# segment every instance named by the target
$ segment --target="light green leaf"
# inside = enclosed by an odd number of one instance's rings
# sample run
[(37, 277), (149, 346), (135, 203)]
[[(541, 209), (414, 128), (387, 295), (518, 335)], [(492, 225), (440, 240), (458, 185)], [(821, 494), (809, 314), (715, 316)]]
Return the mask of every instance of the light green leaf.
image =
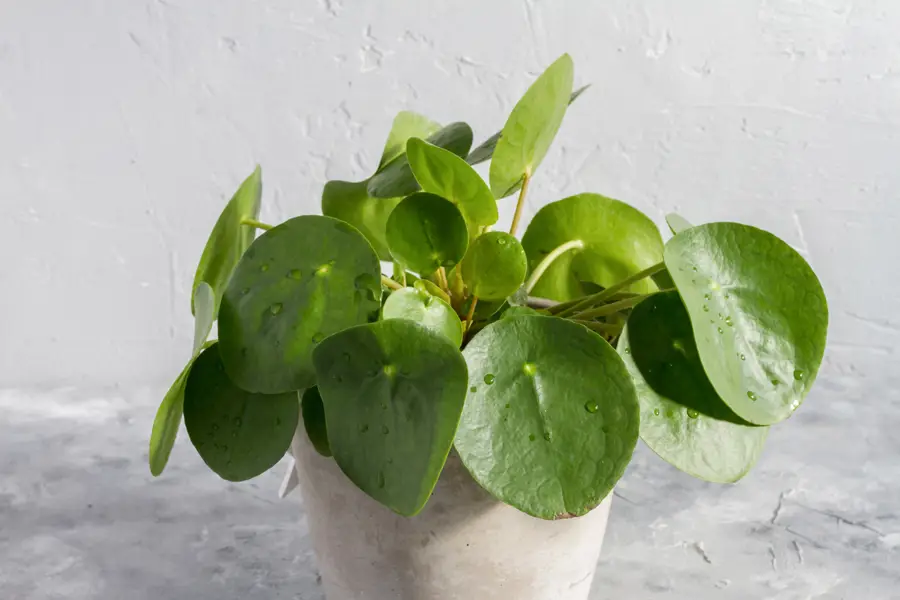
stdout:
[(328, 217), (307, 215), (294, 218), (268, 231), (253, 243), (237, 267), (223, 298), (219, 316), (220, 353), (229, 375), (238, 386), (249, 391), (271, 394), (312, 387), (316, 383), (311, 357), (314, 346), (330, 334), (377, 317), (381, 301), (380, 265), (374, 251), (359, 231), (344, 222)]
[(216, 305), (215, 292), (206, 282), (202, 281), (197, 284), (194, 290), (194, 311), (195, 315), (193, 349), (192, 354), (196, 355), (201, 349), (208, 337), (215, 319)]
[(827, 305), (823, 289), (810, 267), (796, 251), (772, 234), (749, 226), (732, 223), (711, 223), (690, 228), (678, 234), (665, 245), (665, 262), (689, 313), (701, 361), (714, 388), (727, 405), (742, 418), (754, 424), (769, 425), (789, 417), (800, 404), (814, 382), (824, 353), (828, 316)]
[(296, 391), (274, 395), (256, 394), (242, 390), (233, 384), (224, 371), (217, 344), (213, 344), (201, 353), (194, 363), (188, 376), (184, 396), (184, 412), (185, 424), (191, 441), (206, 464), (221, 477), (229, 481), (242, 481), (258, 476), (276, 464), (289, 448), (299, 419), (299, 399)]
[(476, 335), (463, 351), (469, 370), (469, 390), (455, 442), (459, 456), (476, 481), (498, 499), (530, 515), (546, 520), (585, 515), (611, 492), (631, 458), (638, 437), (639, 411), (634, 387), (621, 359), (606, 341), (579, 325), (556, 317), (524, 316), (498, 320)]
[(454, 266), (465, 254), (468, 243), (468, 235), (465, 220), (456, 206), (449, 201), (437, 195), (425, 192), (418, 192), (407, 197), (395, 208), (388, 220), (386, 229), (389, 248), (394, 259), (405, 267), (423, 276), (429, 275), (442, 266), (448, 268)]
[(527, 259), (524, 249), (516, 238), (504, 232), (496, 231), (483, 234), (474, 241), (466, 254), (461, 266), (462, 277), (470, 293), (483, 300), (502, 300), (516, 291), (525, 280), (527, 269)]
[(329, 443), (323, 402), (317, 388), (313, 387), (306, 390), (303, 394), (301, 404), (301, 411), (305, 429), (312, 445), (319, 454), (330, 458), (332, 454)]
[(337, 464), (360, 489), (389, 508), (402, 515), (416, 515), (427, 502), (447, 458), (466, 395), (466, 365), (457, 348), (443, 336), (407, 320), (391, 319), (347, 329), (328, 338), (315, 350), (314, 359), (325, 411), (330, 446)]
[(462, 345), (462, 327), (459, 317), (450, 305), (440, 298), (423, 291), (410, 288), (405, 288), (393, 292), (389, 295), (382, 309), (382, 318), (386, 320), (391, 319), (406, 319), (417, 323), (432, 331), (441, 334), (458, 347)]
[(328, 181), (324, 187), (322, 199), (322, 211), (323, 215), (342, 220), (357, 228), (366, 238), (373, 247), (381, 260), (392, 260), (386, 241), (385, 227), (390, 214), (403, 198), (371, 198), (366, 190), (368, 180), (360, 182)]
[(395, 117), (378, 166), (378, 171), (382, 170), (385, 166), (405, 152), (407, 140), (411, 138), (425, 138), (442, 129), (440, 125), (424, 116), (410, 111), (401, 111)]
[(677, 234), (694, 226), (679, 215), (674, 213), (669, 213), (665, 218), (668, 226), (673, 234)]
[(545, 71), (532, 85), (514, 108), (507, 121), (495, 148), (490, 168), (490, 187), (495, 197), (502, 198), (514, 193), (521, 185), (524, 178), (534, 173), (546, 154), (563, 120), (572, 90), (574, 66), (570, 57), (565, 53)]
[(498, 218), (496, 202), (487, 185), (475, 171), (461, 158), (453, 153), (413, 137), (407, 144), (407, 156), (413, 173), (424, 191), (434, 193), (456, 204), (468, 223), (471, 238), (475, 236), (478, 226), (494, 225)]
[(241, 224), (243, 219), (256, 219), (259, 214), (262, 187), (261, 178), (261, 169), (258, 165), (253, 173), (244, 181), (221, 213), (206, 243), (196, 271), (192, 287), (192, 312), (195, 312), (196, 290), (199, 282), (205, 282), (215, 291), (214, 316), (218, 308), (221, 297), (235, 267), (243, 254), (255, 237), (255, 228)]
[[(568, 252), (555, 261), (543, 275), (531, 293), (536, 296), (563, 302), (589, 294), (582, 282), (590, 282), (604, 287), (608, 287), (661, 261), (663, 252), (663, 244), (659, 231), (651, 220), (638, 210), (622, 202), (596, 194), (584, 193), (548, 204), (539, 211), (529, 225), (522, 241), (532, 270), (555, 248), (570, 240), (582, 240), (586, 246), (580, 252)], [(646, 293), (656, 289), (652, 281), (642, 280), (629, 287), (627, 291)]]
[(713, 482), (728, 483), (736, 481), (746, 475), (758, 459), (768, 434), (768, 428), (749, 425), (732, 412), (718, 396), (708, 379), (699, 358), (688, 313), (675, 291), (653, 295), (635, 307), (621, 336), (617, 349), (635, 383), (641, 408), (641, 437), (652, 450), (675, 467), (696, 477)]

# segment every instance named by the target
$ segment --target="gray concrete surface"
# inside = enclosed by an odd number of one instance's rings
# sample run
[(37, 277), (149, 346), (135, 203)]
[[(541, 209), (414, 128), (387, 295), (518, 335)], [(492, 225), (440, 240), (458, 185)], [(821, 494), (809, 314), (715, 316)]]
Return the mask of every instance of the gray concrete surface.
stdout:
[[(71, 389), (39, 393), (0, 392), (0, 597), (4, 600), (258, 600), (283, 599), (322, 600), (300, 496), (277, 501), (281, 467), (247, 484), (228, 484), (206, 470), (182, 434), (165, 475), (154, 481), (146, 467), (146, 441), (160, 389), (90, 394)], [(843, 382), (825, 379), (795, 417), (774, 431), (758, 469), (736, 486), (718, 486), (696, 481), (669, 468), (643, 446), (619, 488), (592, 598), (596, 600), (682, 599), (887, 600), (900, 597), (900, 395), (894, 386)]]

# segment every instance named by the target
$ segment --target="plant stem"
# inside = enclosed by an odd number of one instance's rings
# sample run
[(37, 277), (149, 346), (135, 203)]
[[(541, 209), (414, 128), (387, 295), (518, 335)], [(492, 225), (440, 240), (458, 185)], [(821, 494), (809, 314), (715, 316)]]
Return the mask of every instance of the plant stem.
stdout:
[(393, 290), (399, 290), (405, 287), (400, 284), (392, 279), (382, 275), (381, 278), (381, 283), (385, 286), (390, 288)]
[[(578, 320), (585, 319), (590, 319), (603, 316), (607, 316), (635, 306), (645, 299), (659, 292), (636, 296), (580, 312), (574, 315), (574, 319)], [(662, 292), (672, 291), (671, 290), (659, 290)]]
[(650, 276), (664, 269), (666, 264), (660, 262), (613, 285), (595, 294), (584, 297), (581, 301), (558, 312), (556, 316), (565, 317), (603, 301), (635, 282)]
[[(588, 296), (583, 296), (569, 301), (558, 303), (549, 300), (538, 298), (535, 299), (538, 301), (550, 302), (547, 306), (543, 306), (540, 308), (544, 308), (552, 315), (557, 315), (563, 311), (578, 304)], [(607, 298), (607, 300), (614, 301), (620, 300), (633, 297), (640, 295), (632, 292), (622, 292), (620, 291)]]
[(618, 335), (623, 329), (622, 325), (611, 324), (585, 320), (580, 320), (576, 319), (575, 322), (584, 326), (596, 332), (606, 334)]
[(571, 250), (584, 248), (584, 242), (581, 240), (572, 240), (559, 246), (552, 251), (539, 263), (526, 283), (525, 288), (526, 293), (530, 294), (533, 289), (549, 266), (563, 254)]
[(453, 271), (454, 275), (453, 280), (453, 287), (451, 291), (452, 307), (458, 311), (460, 306), (464, 300), (465, 292), (465, 286), (462, 278), (460, 265), (457, 265)]
[(465, 321), (468, 323), (467, 328), (471, 326), (474, 316), (475, 310), (478, 300), (479, 299), (475, 296), (472, 297), (472, 302), (469, 309), (468, 313), (466, 316)]
[(439, 282), (441, 288), (449, 294), (450, 291), (447, 277), (445, 268), (442, 266), (437, 270), (437, 275)]
[(244, 225), (250, 226), (267, 231), (273, 228), (273, 226), (259, 221), (254, 219), (248, 218), (243, 218), (241, 222)]
[(524, 206), (524, 199), (527, 192), (531, 174), (526, 172), (521, 186), (513, 219), (510, 230), (510, 234), (515, 236)]

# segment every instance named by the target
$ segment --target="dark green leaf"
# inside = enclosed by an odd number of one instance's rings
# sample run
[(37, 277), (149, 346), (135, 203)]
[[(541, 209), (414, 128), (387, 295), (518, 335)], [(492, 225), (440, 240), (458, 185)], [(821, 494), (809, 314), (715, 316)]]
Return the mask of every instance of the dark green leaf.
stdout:
[(306, 390), (303, 394), (301, 404), (301, 411), (305, 429), (312, 445), (319, 454), (326, 457), (331, 457), (332, 455), (328, 439), (327, 429), (323, 402), (317, 388), (313, 387)]
[(381, 260), (392, 260), (386, 241), (385, 229), (389, 214), (403, 198), (371, 198), (366, 191), (368, 180), (360, 182), (328, 181), (324, 187), (322, 199), (322, 211), (324, 215), (342, 220), (357, 228), (372, 245)]
[(456, 206), (449, 201), (439, 196), (425, 192), (419, 192), (406, 197), (392, 212), (387, 224), (387, 237), (389, 248), (394, 259), (405, 267), (424, 276), (432, 273), (442, 266), (448, 268), (454, 266), (465, 254), (468, 243), (468, 235), (465, 220)]
[(408, 320), (392, 319), (351, 328), (327, 338), (314, 352), (320, 392), (324, 403), (330, 446), (337, 464), (360, 489), (399, 514), (414, 515), (426, 504), (446, 460), (466, 395), (466, 365), (457, 348), (444, 337)]
[(406, 319), (417, 323), (445, 337), (458, 348), (462, 342), (462, 327), (459, 317), (450, 305), (440, 298), (427, 292), (409, 288), (393, 291), (389, 296), (382, 309), (383, 319)]
[(268, 231), (254, 242), (238, 265), (223, 298), (219, 319), (220, 353), (230, 376), (242, 389), (263, 393), (276, 393), (307, 388), (316, 385), (311, 355), (316, 344), (332, 333), (369, 320), (379, 310), (381, 297), (380, 264), (372, 248), (357, 230), (342, 221), (322, 216), (302, 216), (291, 219)]
[(814, 381), (824, 354), (828, 316), (826, 299), (820, 283), (807, 263), (792, 248), (772, 234), (749, 226), (732, 223), (713, 223), (693, 227), (678, 234), (666, 244), (665, 262), (689, 313), (701, 361), (714, 388), (729, 407), (743, 419), (759, 425), (769, 425), (789, 417), (800, 404)]
[(466, 254), (461, 267), (461, 274), (469, 292), (480, 299), (491, 300), (502, 300), (516, 291), (525, 280), (527, 269), (527, 258), (524, 250), (518, 240), (507, 233), (497, 231), (483, 234), (474, 241)]
[(607, 496), (622, 475), (632, 455), (638, 435), (639, 410), (634, 387), (621, 359), (606, 341), (579, 325), (556, 317), (523, 316), (496, 321), (474, 337), (463, 352), (469, 368), (469, 390), (455, 443), (461, 459), (476, 481), (498, 499), (538, 518), (553, 519), (586, 514)]
[(411, 138), (426, 138), (440, 130), (440, 125), (424, 116), (410, 111), (402, 111), (395, 116), (377, 171), (382, 170), (385, 166), (405, 152), (407, 140)]

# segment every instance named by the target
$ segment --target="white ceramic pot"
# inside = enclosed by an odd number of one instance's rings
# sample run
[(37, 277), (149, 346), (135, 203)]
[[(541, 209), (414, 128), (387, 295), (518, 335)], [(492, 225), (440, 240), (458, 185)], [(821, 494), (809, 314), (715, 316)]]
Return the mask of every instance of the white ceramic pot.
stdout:
[(420, 514), (411, 518), (401, 517), (368, 497), (346, 478), (334, 461), (316, 454), (301, 424), (291, 446), (309, 526), (327, 600), (587, 600), (604, 536), (612, 495), (586, 516), (558, 521), (546, 521), (528, 516), (494, 499), (476, 484), (453, 451), (429, 502)]

